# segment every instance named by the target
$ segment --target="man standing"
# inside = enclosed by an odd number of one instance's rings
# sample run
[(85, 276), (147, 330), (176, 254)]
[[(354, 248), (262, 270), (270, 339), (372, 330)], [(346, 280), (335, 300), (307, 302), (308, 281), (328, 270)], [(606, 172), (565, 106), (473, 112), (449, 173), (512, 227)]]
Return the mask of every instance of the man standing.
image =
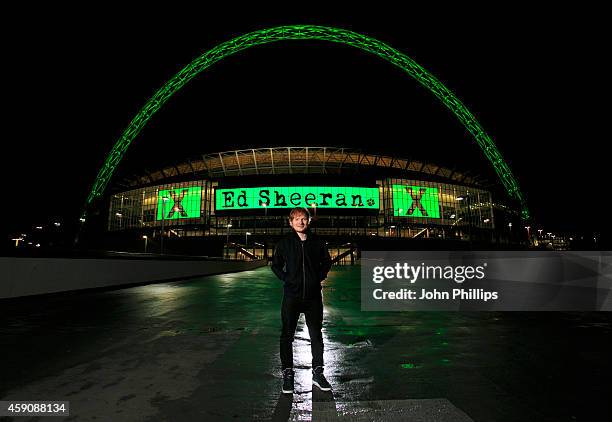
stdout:
[(280, 341), (280, 351), (283, 374), (283, 393), (291, 394), (294, 390), (293, 351), (293, 339), (300, 314), (304, 313), (311, 341), (313, 384), (323, 391), (330, 391), (331, 387), (323, 375), (323, 344), (322, 333), (323, 307), (321, 291), (321, 282), (326, 278), (331, 266), (331, 259), (328, 251), (325, 242), (309, 231), (309, 225), (311, 221), (310, 214), (306, 208), (297, 207), (291, 210), (289, 217), (289, 224), (293, 230), (291, 234), (279, 242), (276, 246), (273, 259), (272, 269), (276, 276), (284, 282), (284, 293), (281, 310), (282, 326)]

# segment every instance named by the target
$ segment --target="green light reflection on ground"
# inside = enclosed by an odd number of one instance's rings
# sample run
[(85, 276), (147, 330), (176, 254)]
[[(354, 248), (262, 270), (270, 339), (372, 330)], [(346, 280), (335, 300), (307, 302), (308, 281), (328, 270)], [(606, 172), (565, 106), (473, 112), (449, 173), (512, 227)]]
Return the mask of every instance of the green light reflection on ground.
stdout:
[(411, 363), (406, 363), (399, 365), (404, 369), (415, 369), (420, 368), (420, 365), (415, 364)]

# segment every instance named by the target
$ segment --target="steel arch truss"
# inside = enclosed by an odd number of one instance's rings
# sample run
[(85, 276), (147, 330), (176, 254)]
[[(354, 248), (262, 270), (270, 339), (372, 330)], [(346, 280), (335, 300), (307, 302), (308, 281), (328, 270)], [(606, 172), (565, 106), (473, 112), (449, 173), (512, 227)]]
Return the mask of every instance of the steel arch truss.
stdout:
[(408, 56), (380, 41), (364, 35), (338, 28), (309, 25), (291, 25), (258, 30), (238, 37), (218, 45), (195, 59), (161, 87), (147, 102), (140, 112), (135, 116), (116, 143), (99, 172), (87, 199), (88, 206), (96, 198), (101, 197), (112, 175), (128, 147), (153, 115), (167, 102), (170, 97), (195, 77), (215, 63), (226, 57), (251, 47), (286, 40), (322, 40), (352, 46), (375, 55), (399, 67), (434, 94), (461, 122), (476, 141), (492, 165), (510, 197), (520, 202), (523, 218), (528, 219), (529, 213), (525, 199), (509, 167), (500, 154), (493, 141), (461, 101), (438, 80)]

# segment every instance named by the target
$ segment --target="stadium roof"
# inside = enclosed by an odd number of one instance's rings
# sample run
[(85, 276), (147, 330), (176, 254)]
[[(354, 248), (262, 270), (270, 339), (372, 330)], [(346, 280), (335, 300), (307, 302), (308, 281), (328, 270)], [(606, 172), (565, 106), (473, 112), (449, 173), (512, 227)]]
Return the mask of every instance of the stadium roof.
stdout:
[(423, 161), (389, 155), (367, 153), (348, 148), (328, 147), (274, 147), (228, 151), (209, 154), (155, 171), (125, 179), (121, 185), (130, 187), (159, 184), (178, 178), (202, 178), (213, 179), (234, 176), (288, 174), (354, 174), (367, 169), (383, 170), (388, 169), (401, 172), (422, 174), (428, 177), (435, 177), (463, 185), (486, 186), (488, 182), (478, 176)]

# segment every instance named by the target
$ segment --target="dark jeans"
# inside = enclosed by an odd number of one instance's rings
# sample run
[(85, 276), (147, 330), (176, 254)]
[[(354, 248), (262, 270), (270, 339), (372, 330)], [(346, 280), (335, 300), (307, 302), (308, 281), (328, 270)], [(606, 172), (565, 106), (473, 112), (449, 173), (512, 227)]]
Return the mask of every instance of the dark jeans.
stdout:
[(307, 299), (284, 297), (282, 304), (281, 311), (282, 327), (280, 339), (280, 350), (282, 369), (293, 367), (293, 343), (295, 331), (300, 314), (304, 313), (311, 341), (312, 367), (323, 366), (323, 353), (324, 349), (321, 329), (323, 317), (323, 306), (321, 298), (313, 299)]

